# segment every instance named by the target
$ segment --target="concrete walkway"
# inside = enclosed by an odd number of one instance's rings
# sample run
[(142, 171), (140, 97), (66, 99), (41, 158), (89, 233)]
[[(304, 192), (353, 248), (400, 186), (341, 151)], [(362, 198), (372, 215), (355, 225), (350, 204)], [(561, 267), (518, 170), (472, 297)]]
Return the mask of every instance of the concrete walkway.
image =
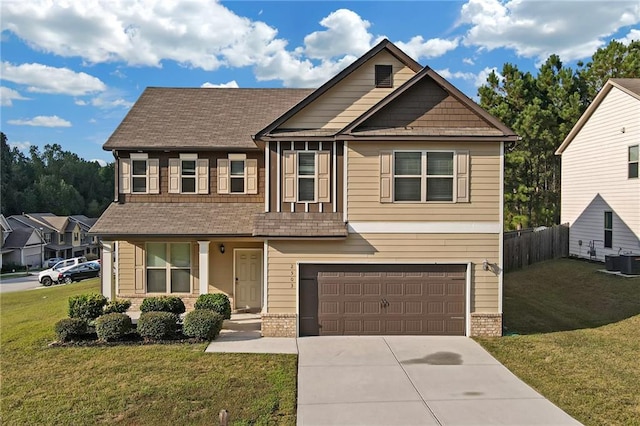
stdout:
[(265, 338), (260, 336), (260, 317), (254, 314), (234, 314), (231, 320), (226, 321), (220, 336), (207, 347), (206, 352), (257, 353), (298, 353), (298, 395), (297, 418), (298, 425), (386, 425), (576, 425), (580, 424), (516, 377), (473, 340), (465, 337), (399, 336), (312, 337), (294, 338)]

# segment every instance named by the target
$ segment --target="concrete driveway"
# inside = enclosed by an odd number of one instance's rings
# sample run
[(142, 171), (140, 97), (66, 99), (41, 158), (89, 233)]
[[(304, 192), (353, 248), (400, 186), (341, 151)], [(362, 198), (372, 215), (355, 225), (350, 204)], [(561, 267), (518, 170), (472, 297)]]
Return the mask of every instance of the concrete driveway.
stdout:
[(381, 336), (359, 337), (307, 337), (297, 339), (299, 355), (298, 378), (298, 425), (557, 425), (576, 425), (580, 424), (516, 377), (471, 339), (463, 337)]

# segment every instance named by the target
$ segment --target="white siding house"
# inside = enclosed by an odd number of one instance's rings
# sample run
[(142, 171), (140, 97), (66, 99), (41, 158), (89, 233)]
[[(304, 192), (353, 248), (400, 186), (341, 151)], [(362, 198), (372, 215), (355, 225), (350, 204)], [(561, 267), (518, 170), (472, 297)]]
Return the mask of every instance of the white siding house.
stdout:
[(640, 179), (638, 175), (638, 153), (640, 142), (640, 79), (610, 79), (602, 89), (555, 153), (562, 156), (561, 222), (570, 224), (570, 255), (604, 261), (604, 256), (625, 253), (640, 253)]

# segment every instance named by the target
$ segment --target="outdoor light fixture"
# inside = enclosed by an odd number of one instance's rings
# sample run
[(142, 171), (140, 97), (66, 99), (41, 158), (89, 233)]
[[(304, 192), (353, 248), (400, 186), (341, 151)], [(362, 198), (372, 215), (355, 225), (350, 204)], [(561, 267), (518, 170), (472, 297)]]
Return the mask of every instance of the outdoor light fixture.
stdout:
[(482, 268), (484, 271), (488, 271), (489, 269), (489, 261), (486, 259), (483, 261)]
[(225, 250), (225, 248), (224, 244), (220, 244), (219, 249), (221, 254), (224, 254)]

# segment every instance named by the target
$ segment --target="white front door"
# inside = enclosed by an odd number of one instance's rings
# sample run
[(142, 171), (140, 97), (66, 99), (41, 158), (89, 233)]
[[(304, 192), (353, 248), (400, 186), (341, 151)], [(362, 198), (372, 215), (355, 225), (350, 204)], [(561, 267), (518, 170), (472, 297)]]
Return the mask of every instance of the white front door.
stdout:
[(234, 249), (235, 259), (235, 309), (261, 309), (262, 268), (262, 251), (259, 249)]

